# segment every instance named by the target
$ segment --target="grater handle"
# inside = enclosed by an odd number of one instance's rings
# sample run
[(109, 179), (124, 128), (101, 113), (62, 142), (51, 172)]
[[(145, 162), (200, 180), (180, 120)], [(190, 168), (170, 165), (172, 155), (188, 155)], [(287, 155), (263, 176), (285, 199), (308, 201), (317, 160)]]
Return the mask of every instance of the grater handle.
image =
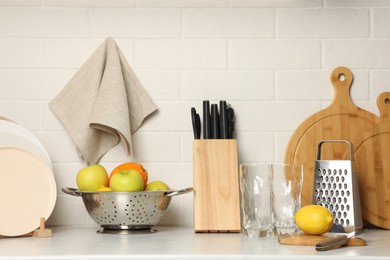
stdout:
[(322, 140), (318, 143), (317, 150), (317, 160), (321, 160), (321, 148), (324, 143), (345, 143), (349, 145), (350, 151), (350, 158), (351, 162), (353, 159), (353, 147), (352, 143), (346, 140)]

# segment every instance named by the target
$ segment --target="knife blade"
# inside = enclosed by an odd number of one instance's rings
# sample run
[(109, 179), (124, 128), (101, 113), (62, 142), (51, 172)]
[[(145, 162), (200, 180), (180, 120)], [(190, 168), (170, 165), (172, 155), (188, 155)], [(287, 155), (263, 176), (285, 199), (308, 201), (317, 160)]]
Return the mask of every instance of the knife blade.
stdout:
[(326, 238), (320, 242), (316, 244), (315, 248), (317, 252), (318, 251), (325, 251), (338, 248), (339, 247), (347, 243), (348, 239), (364, 232), (366, 230), (364, 229), (359, 229), (361, 230), (356, 230), (352, 232), (344, 234), (340, 234)]

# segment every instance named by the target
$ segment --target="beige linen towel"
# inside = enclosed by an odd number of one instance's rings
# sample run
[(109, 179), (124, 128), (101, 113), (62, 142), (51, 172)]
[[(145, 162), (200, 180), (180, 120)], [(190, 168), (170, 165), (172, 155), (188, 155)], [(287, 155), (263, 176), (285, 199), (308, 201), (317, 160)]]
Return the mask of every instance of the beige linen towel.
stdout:
[(132, 135), (141, 125), (146, 117), (158, 109), (156, 105), (142, 86), (122, 53), (112, 38), (107, 38), (83, 65), (64, 88), (48, 105), (62, 123), (72, 138), (85, 162), (91, 165), (97, 163), (106, 152), (121, 141), (124, 143), (129, 154), (133, 155), (132, 144)]

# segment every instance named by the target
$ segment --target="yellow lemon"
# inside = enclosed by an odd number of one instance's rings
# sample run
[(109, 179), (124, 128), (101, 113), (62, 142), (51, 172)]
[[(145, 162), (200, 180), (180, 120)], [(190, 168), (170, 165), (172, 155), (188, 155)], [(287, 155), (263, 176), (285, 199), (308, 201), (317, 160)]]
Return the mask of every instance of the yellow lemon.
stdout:
[(111, 188), (109, 187), (102, 186), (96, 191), (100, 192), (111, 191)]
[(308, 205), (299, 209), (296, 213), (294, 218), (297, 225), (302, 231), (308, 234), (316, 235), (320, 235), (325, 233), (329, 231), (332, 227), (333, 223), (333, 216), (331, 212), (326, 208), (322, 206), (318, 205)]

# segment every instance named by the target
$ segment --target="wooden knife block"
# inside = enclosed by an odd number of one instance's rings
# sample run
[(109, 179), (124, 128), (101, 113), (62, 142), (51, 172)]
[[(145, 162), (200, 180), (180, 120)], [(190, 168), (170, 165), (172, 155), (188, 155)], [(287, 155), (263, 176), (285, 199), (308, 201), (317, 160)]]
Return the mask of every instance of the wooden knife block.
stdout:
[(224, 140), (220, 139), (209, 139), (205, 140), (194, 140), (193, 147), (194, 193), (194, 228), (195, 232), (240, 232), (240, 212), (238, 162), (237, 153), (237, 141), (233, 139)]

